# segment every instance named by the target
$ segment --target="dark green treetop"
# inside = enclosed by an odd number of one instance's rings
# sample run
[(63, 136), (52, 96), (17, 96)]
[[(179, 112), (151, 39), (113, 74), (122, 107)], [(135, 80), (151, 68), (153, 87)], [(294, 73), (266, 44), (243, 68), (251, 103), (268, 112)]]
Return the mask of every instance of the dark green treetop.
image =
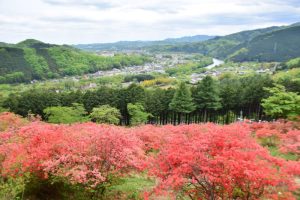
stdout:
[(192, 98), (190, 88), (183, 82), (181, 82), (178, 87), (170, 104), (169, 103), (169, 108), (174, 111), (180, 113), (189, 113), (195, 110), (195, 106)]

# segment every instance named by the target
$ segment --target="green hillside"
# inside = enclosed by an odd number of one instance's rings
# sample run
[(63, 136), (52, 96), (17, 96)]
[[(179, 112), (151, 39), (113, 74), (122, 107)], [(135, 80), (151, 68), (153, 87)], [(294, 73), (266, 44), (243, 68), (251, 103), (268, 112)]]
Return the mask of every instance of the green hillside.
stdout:
[(299, 23), (288, 26), (272, 27), (240, 32), (221, 37), (217, 37), (203, 42), (192, 43), (179, 45), (157, 46), (147, 48), (152, 51), (167, 51), (176, 52), (199, 53), (223, 59), (228, 59), (239, 62), (246, 61), (285, 61), (300, 56), (300, 24)]
[(159, 47), (160, 46), (153, 46), (148, 48), (149, 50), (154, 51), (165, 51), (178, 52), (199, 53), (224, 59), (229, 55), (237, 51), (244, 42), (249, 41), (259, 35), (263, 34), (277, 30), (279, 30), (283, 27), (268, 27), (270, 28), (259, 29), (247, 31), (243, 31), (225, 36), (219, 36), (209, 40), (201, 42), (196, 42), (187, 44), (171, 45)]
[(260, 35), (254, 38), (250, 41), (243, 44), (244, 51), (239, 50), (229, 57), (232, 61), (246, 61), (250, 60), (255, 61), (286, 61), (293, 58), (300, 56), (300, 26), (293, 26), (288, 28), (283, 29)]
[(299, 57), (292, 59), (284, 63), (283, 67), (287, 69), (298, 68), (300, 68), (300, 57)]
[(273, 26), (274, 27), (263, 28), (261, 29), (249, 30), (236, 33), (221, 37), (219, 37), (226, 40), (230, 40), (238, 42), (250, 41), (252, 39), (260, 35), (268, 33), (275, 31), (280, 30), (285, 27), (281, 27)]
[(33, 39), (29, 39), (14, 45), (12, 44), (0, 43), (0, 83), (5, 83), (28, 82), (32, 80), (43, 80), (45, 79), (62, 77), (68, 75), (80, 75), (95, 72), (99, 70), (105, 70), (127, 66), (141, 65), (149, 59), (139, 55), (127, 55), (119, 54), (112, 57), (105, 57), (90, 53), (85, 52), (66, 45), (56, 45), (44, 43)]

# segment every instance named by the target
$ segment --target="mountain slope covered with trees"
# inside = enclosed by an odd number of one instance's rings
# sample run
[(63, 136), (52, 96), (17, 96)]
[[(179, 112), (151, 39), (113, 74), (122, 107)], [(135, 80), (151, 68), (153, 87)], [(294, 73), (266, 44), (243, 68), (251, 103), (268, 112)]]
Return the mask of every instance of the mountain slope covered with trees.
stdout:
[(221, 37), (217, 37), (213, 39), (198, 43), (192, 43), (190, 44), (165, 47), (165, 50), (169, 51), (196, 52), (224, 59), (228, 59), (241, 62), (244, 61), (283, 61), (300, 56), (300, 52), (299, 48), (300, 44), (300, 27), (298, 23), (290, 26), (276, 27), (272, 27), (248, 31), (244, 31), (237, 33)]
[(288, 28), (287, 28), (260, 35), (254, 38), (248, 42), (245, 42), (242, 46), (242, 48), (235, 52), (233, 55), (229, 56), (231, 60), (238, 61), (246, 61), (250, 60), (255, 61), (285, 61), (292, 58), (299, 57), (300, 55), (300, 26), (293, 26)]
[(194, 42), (186, 44), (182, 44), (159, 46), (152, 46), (147, 49), (153, 51), (168, 51), (175, 52), (198, 53), (224, 59), (228, 59), (239, 62), (246, 61), (277, 61), (282, 62), (300, 56), (300, 24), (299, 23), (288, 26), (274, 27), (245, 31), (240, 32), (220, 37), (216, 37), (212, 39), (201, 42)]
[(0, 83), (28, 82), (32, 80), (41, 80), (51, 78), (56, 78), (68, 75), (80, 75), (95, 72), (99, 70), (106, 70), (114, 68), (119, 68), (126, 66), (140, 65), (147, 61), (147, 58), (143, 56), (133, 55), (125, 55), (119, 54), (112, 57), (105, 57), (90, 53), (84, 52), (67, 45), (61, 45), (47, 44), (33, 39), (29, 39), (17, 44), (12, 44), (0, 43)]
[(215, 36), (217, 37), (199, 35), (195, 36), (178, 38), (176, 39), (167, 39), (159, 41), (122, 41), (114, 43), (92, 44), (82, 44), (73, 46), (80, 49), (92, 51), (107, 50), (121, 51), (124, 50), (146, 50), (154, 52), (173, 52), (196, 53), (200, 53), (206, 55), (223, 59), (228, 59), (239, 62), (248, 61), (277, 61), (282, 62), (300, 56), (300, 52), (299, 48), (300, 44), (300, 23), (296, 23), (288, 26), (275, 26), (252, 30), (243, 31), (224, 36)]

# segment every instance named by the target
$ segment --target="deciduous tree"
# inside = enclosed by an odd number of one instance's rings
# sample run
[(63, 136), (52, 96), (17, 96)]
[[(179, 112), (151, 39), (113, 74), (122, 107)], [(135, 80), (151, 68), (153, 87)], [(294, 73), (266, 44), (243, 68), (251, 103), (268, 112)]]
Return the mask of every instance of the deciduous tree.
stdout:
[(272, 95), (267, 98), (262, 100), (262, 105), (264, 108), (264, 112), (269, 115), (276, 118), (291, 118), (296, 117), (300, 115), (300, 97), (297, 93), (291, 92), (287, 92), (284, 86), (280, 85), (277, 84), (275, 87), (271, 88), (266, 88), (266, 90)]
[(149, 116), (151, 116), (151, 114), (147, 113), (144, 108), (142, 104), (138, 103), (134, 104), (130, 103), (127, 106), (128, 112), (130, 116), (130, 125), (134, 126), (144, 124), (147, 122)]
[(78, 122), (85, 122), (89, 120), (90, 119), (86, 116), (86, 112), (84, 109), (83, 105), (74, 103), (72, 107), (63, 107), (61, 106), (49, 107), (45, 109), (44, 110), (45, 115), (49, 123), (61, 123), (68, 124)]
[(98, 106), (100, 107), (93, 108), (92, 112), (90, 115), (91, 119), (96, 122), (99, 123), (115, 124), (119, 124), (121, 116), (120, 111), (116, 108), (112, 107), (108, 105), (104, 105), (102, 106)]

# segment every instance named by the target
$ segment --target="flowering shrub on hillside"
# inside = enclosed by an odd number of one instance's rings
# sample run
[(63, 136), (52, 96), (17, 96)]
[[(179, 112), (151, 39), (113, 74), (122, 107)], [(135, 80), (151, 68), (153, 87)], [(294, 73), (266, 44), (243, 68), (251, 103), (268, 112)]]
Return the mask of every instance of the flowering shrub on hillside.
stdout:
[(19, 116), (15, 114), (8, 112), (2, 112), (4, 113), (0, 113), (0, 132), (3, 131), (8, 130), (6, 129), (16, 128), (20, 127), (26, 124), (26, 120), (23, 119)]
[(162, 180), (156, 191), (173, 190), (178, 195), (186, 195), (191, 197), (191, 199), (251, 199), (268, 198), (293, 199), (291, 191), (296, 188), (291, 171), (284, 170), (285, 160), (275, 158), (269, 155), (268, 151), (259, 145), (251, 135), (249, 129), (246, 125), (241, 125), (235, 124), (227, 126), (218, 126), (211, 124), (206, 125), (193, 125), (193, 131), (189, 131), (187, 126), (177, 126), (174, 131), (178, 133), (174, 136), (168, 139), (166, 143), (162, 146), (158, 155), (154, 157), (151, 165), (153, 174)]
[[(7, 184), (7, 189), (14, 182), (25, 186), (32, 183), (23, 180), (33, 177), (41, 182), (49, 181), (50, 185), (58, 181), (92, 192), (90, 199), (102, 198), (106, 188), (114, 184), (114, 180), (132, 173), (138, 173), (144, 170), (157, 182), (155, 193), (147, 192), (145, 198), (157, 199), (156, 194), (169, 195), (174, 198), (209, 199), (246, 199), (250, 200), (263, 199), (273, 199), (290, 200), (295, 199), (293, 193), (298, 187), (295, 180), (300, 177), (299, 146), (299, 132), (297, 124), (288, 122), (260, 123), (249, 124), (245, 123), (237, 123), (223, 126), (210, 123), (204, 124), (154, 126), (150, 125), (129, 128), (91, 123), (64, 125), (47, 124), (39, 121), (27, 122), (15, 115), (8, 113), (0, 116), (1, 122), (8, 122), (6, 128), (0, 131), (0, 190), (2, 183)], [(291, 161), (278, 157), (271, 156), (268, 148), (270, 144), (284, 154), (298, 155), (298, 158)], [(276, 136), (276, 142), (267, 143), (265, 147), (261, 146), (261, 139), (269, 138)], [(93, 194), (98, 192), (100, 197)]]
[(300, 157), (300, 131), (298, 130), (291, 130), (285, 134), (282, 134), (281, 137), (282, 143), (281, 141), (280, 147), (280, 151), (284, 153), (291, 153), (296, 154), (299, 159)]
[(143, 157), (142, 145), (141, 141), (132, 135), (128, 134), (125, 129), (114, 126), (98, 125), (93, 123), (77, 124), (71, 126), (65, 125), (53, 125), (39, 122), (35, 122), (21, 128), (5, 143), (0, 146), (0, 155), (3, 157), (1, 174), (4, 176), (21, 176), (28, 172), (46, 180), (50, 176), (59, 177), (63, 178), (74, 184), (81, 184), (87, 187), (94, 188), (109, 183), (111, 176), (120, 176), (128, 172), (133, 169), (141, 169), (142, 165)]
[(255, 135), (263, 146), (272, 146), (278, 148), (280, 153), (286, 154), (290, 154), (295, 155), (297, 161), (300, 157), (300, 129), (299, 131), (300, 125), (299, 127), (300, 122), (298, 121), (291, 122), (277, 121), (278, 122), (268, 123), (255, 123), (251, 125), (251, 130), (254, 131)]

